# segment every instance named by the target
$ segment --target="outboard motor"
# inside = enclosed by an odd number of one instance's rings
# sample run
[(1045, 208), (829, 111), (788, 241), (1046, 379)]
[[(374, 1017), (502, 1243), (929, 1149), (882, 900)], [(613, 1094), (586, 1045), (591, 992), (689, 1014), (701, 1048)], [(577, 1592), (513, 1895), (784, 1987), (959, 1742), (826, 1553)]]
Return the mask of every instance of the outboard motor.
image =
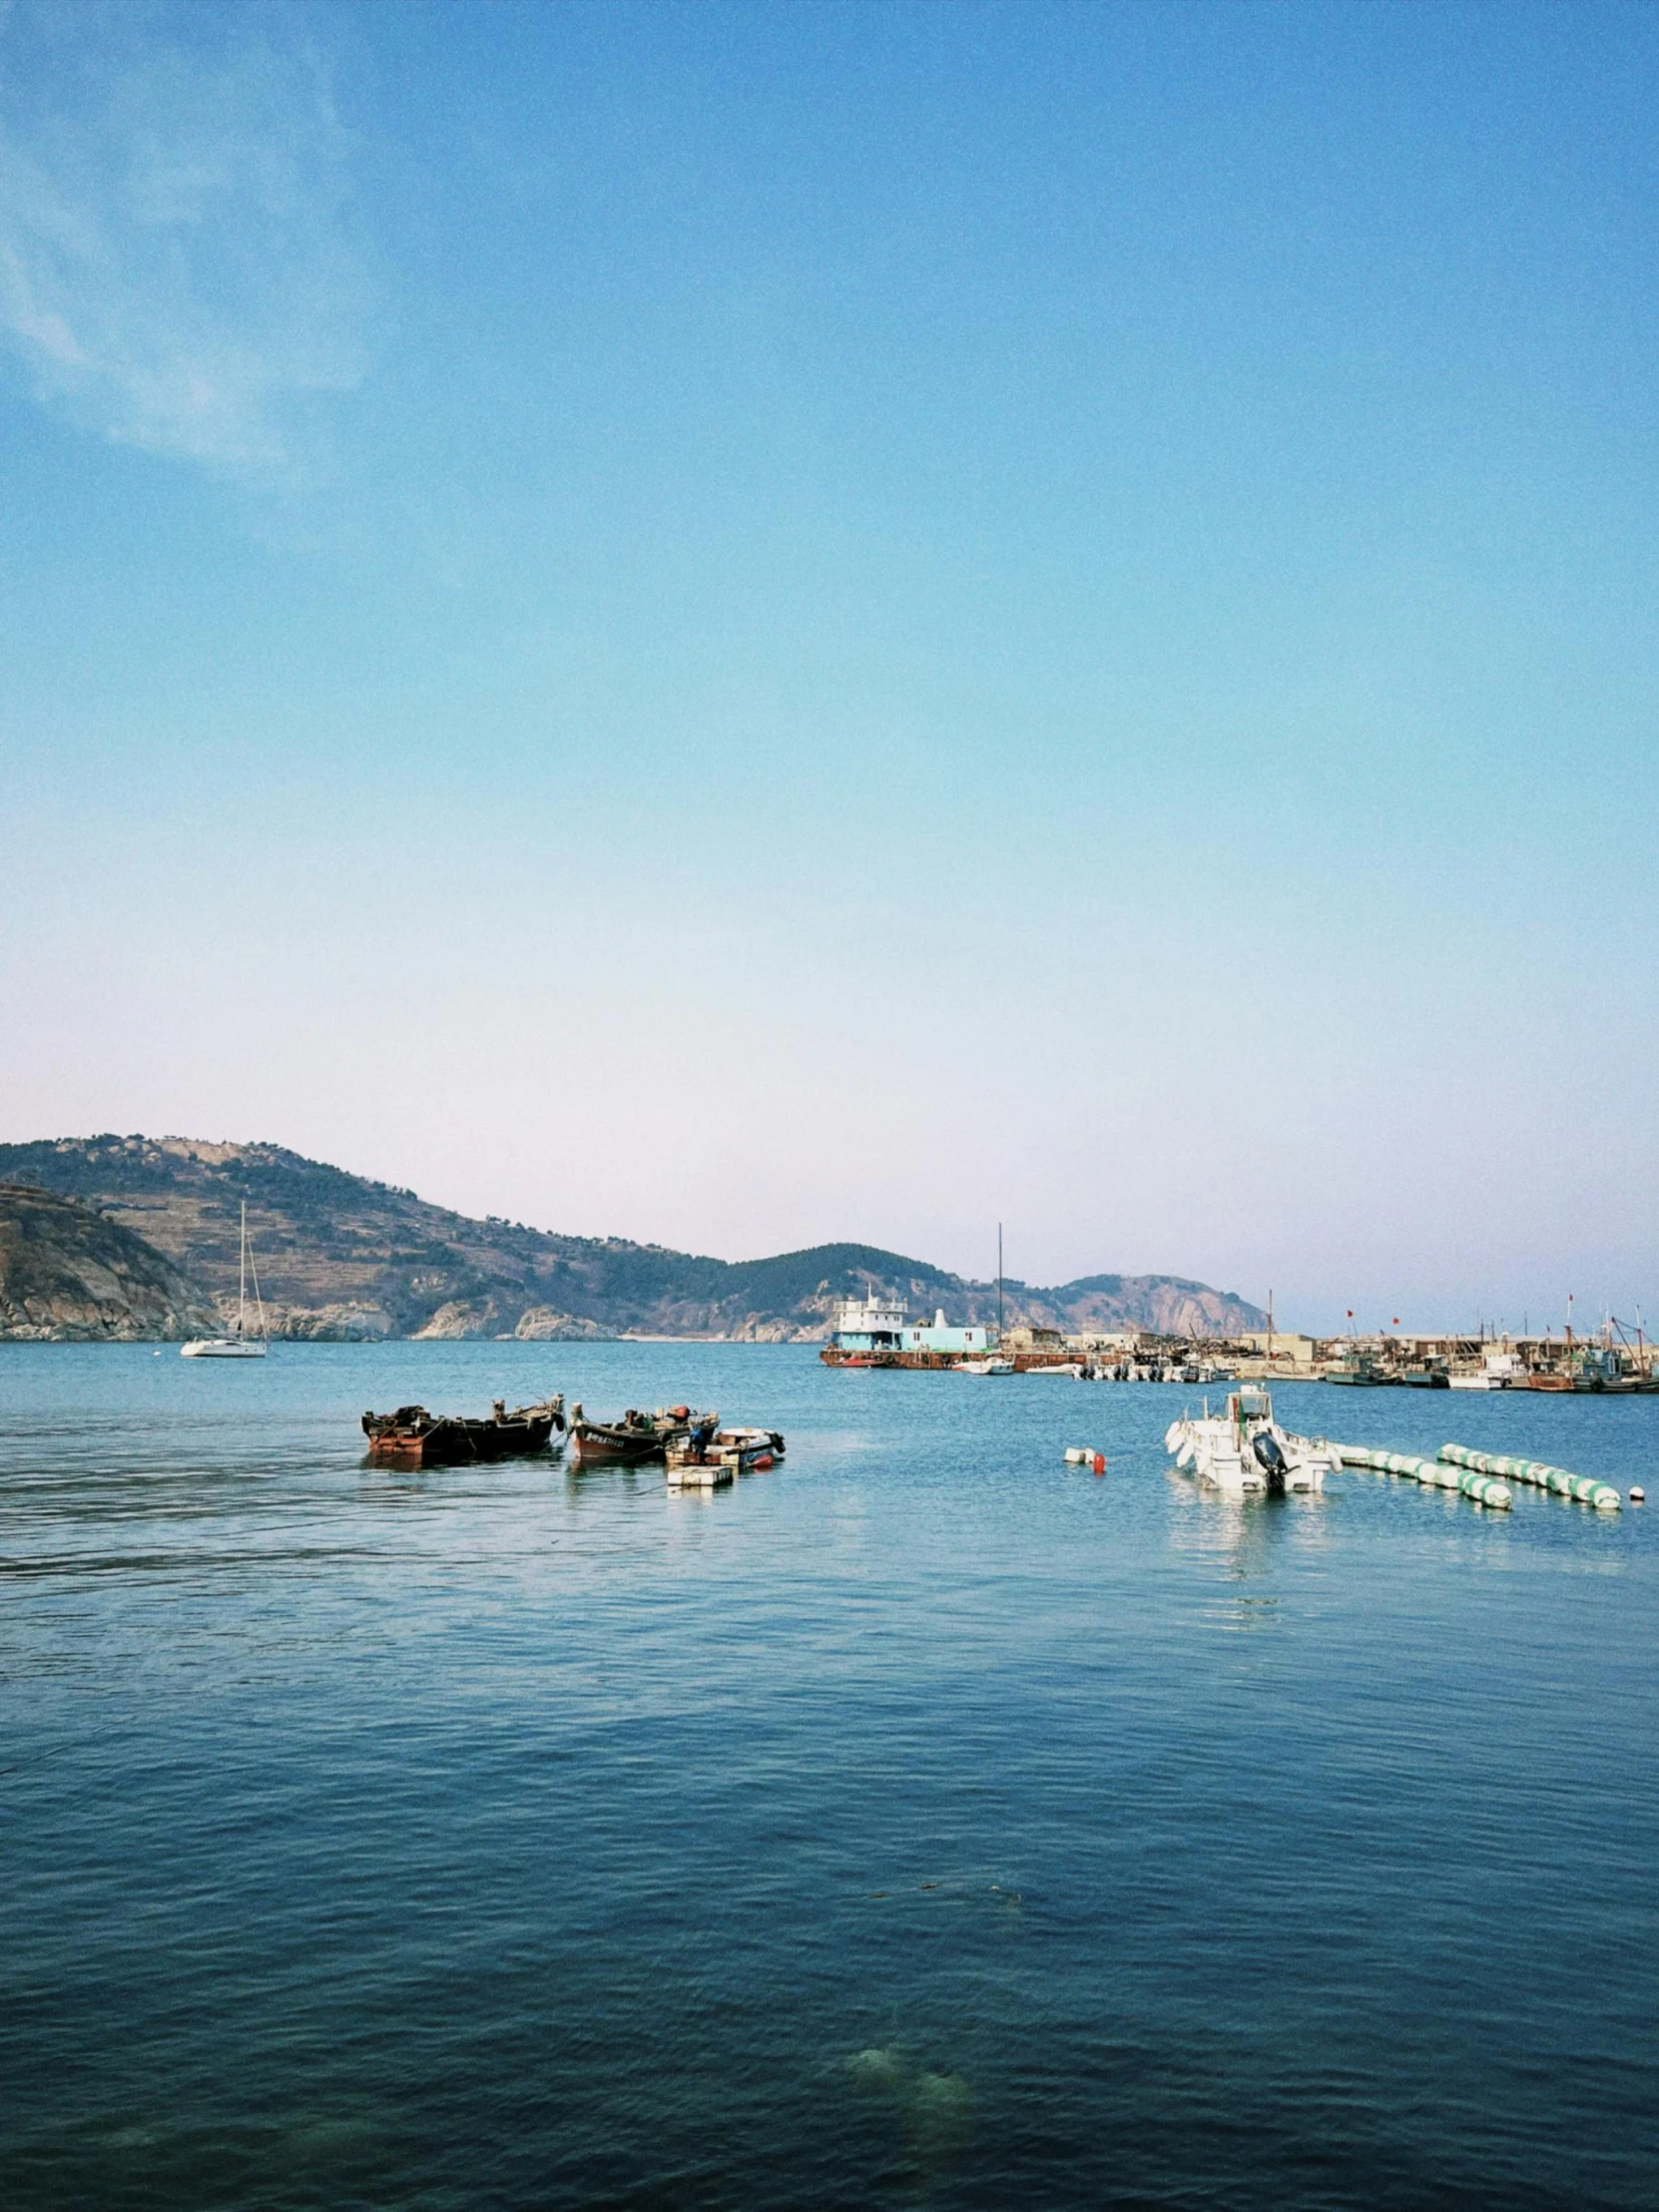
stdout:
[(1263, 1430), (1252, 1439), (1252, 1452), (1267, 1476), (1267, 1490), (1269, 1495), (1285, 1495), (1288, 1466), (1285, 1455), (1278, 1441), (1270, 1432)]

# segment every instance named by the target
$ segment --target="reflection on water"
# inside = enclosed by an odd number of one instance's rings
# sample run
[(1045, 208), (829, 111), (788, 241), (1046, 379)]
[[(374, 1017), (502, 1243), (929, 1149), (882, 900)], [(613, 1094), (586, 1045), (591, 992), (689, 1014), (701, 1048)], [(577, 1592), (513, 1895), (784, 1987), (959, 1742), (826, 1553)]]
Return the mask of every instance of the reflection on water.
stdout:
[(966, 2080), (958, 2073), (927, 2066), (901, 2046), (860, 2049), (847, 2062), (847, 2070), (857, 2088), (878, 2098), (880, 2107), (901, 2132), (911, 2179), (924, 2185), (934, 2183), (969, 2147), (972, 2130), (972, 2097)]
[[(1508, 1517), (1374, 1476), (1333, 1477), (1322, 1497), (1230, 1502), (1168, 1473), (1160, 1439), (1179, 1398), (1156, 1386), (976, 1389), (954, 1377), (846, 1378), (792, 1347), (280, 1347), (257, 1374), (210, 1375), (136, 1349), (0, 1348), (0, 1676), (7, 1883), (0, 1892), (0, 2147), (12, 2206), (476, 2206), (1116, 2203), (1636, 2205), (1659, 2193), (1647, 2024), (1659, 1947), (1650, 1874), (1659, 1840), (1654, 1764), (1655, 1525), (1523, 1495)], [(785, 1464), (719, 1492), (669, 1495), (661, 1468), (571, 1469), (556, 1458), (409, 1474), (364, 1465), (361, 1406), (418, 1400), (468, 1411), (558, 1388), (596, 1408), (691, 1399), (790, 1433)], [(1652, 1455), (1659, 1399), (1457, 1408), (1468, 1439), (1602, 1472)], [(1444, 1408), (1365, 1407), (1380, 1443), (1434, 1451)], [(1084, 1432), (1109, 1453), (1102, 1479), (1063, 1464)], [(1524, 1908), (1498, 1910), (1524, 1844)], [(1342, 1430), (1346, 1404), (1298, 1424)], [(1596, 1873), (1538, 1884), (1536, 1866)]]

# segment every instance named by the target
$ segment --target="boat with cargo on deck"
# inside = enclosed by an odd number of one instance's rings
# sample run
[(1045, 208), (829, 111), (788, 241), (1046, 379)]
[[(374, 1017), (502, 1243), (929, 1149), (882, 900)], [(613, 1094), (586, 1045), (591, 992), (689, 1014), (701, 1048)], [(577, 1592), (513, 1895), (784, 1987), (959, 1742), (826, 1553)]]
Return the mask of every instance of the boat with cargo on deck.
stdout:
[(670, 1445), (704, 1424), (712, 1431), (719, 1425), (719, 1413), (695, 1412), (687, 1403), (648, 1411), (629, 1407), (619, 1420), (605, 1421), (589, 1418), (579, 1402), (572, 1407), (569, 1430), (570, 1458), (576, 1464), (636, 1464), (664, 1458)]
[(753, 1426), (720, 1426), (718, 1414), (709, 1414), (668, 1443), (664, 1452), (670, 1479), (695, 1475), (700, 1468), (721, 1467), (735, 1474), (769, 1470), (785, 1454), (785, 1438), (782, 1432)]

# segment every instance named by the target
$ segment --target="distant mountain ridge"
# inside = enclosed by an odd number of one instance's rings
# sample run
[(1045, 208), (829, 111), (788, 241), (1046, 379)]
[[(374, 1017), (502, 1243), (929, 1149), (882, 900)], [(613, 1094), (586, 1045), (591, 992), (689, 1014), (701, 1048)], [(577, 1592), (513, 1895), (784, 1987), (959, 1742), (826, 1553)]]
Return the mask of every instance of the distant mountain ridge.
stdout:
[[(559, 1339), (648, 1336), (814, 1342), (828, 1335), (835, 1303), (873, 1288), (929, 1318), (940, 1308), (952, 1323), (995, 1319), (996, 1289), (879, 1248), (841, 1243), (736, 1264), (623, 1240), (572, 1238), (493, 1218), (477, 1221), (276, 1145), (108, 1135), (0, 1146), (0, 1179), (71, 1198), (156, 1249), (188, 1287), (226, 1311), (236, 1296), (239, 1208), (244, 1199), (273, 1336), (353, 1340), (391, 1337)], [(1005, 1319), (1067, 1330), (1145, 1329), (1180, 1336), (1230, 1335), (1264, 1326), (1264, 1315), (1235, 1296), (1180, 1277), (1098, 1275), (1052, 1289), (1005, 1284)]]

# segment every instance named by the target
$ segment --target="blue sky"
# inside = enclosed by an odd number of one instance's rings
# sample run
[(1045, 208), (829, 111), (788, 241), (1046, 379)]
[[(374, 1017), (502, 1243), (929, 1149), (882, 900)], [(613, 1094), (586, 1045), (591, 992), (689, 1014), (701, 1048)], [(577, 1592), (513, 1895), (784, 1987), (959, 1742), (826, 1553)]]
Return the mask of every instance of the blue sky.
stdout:
[(1307, 1321), (1471, 1321), (1655, 1304), (1653, 883), (1659, 16), (1637, 7), (441, 6), (44, 7), (17, 0), (0, 17), (0, 796), (7, 828), (0, 1135), (132, 1130), (275, 1139), (470, 1210), (742, 1256), (848, 1235), (984, 1273), (1003, 1217), (1012, 1271), (1038, 1282), (1109, 1268), (1195, 1274)]

